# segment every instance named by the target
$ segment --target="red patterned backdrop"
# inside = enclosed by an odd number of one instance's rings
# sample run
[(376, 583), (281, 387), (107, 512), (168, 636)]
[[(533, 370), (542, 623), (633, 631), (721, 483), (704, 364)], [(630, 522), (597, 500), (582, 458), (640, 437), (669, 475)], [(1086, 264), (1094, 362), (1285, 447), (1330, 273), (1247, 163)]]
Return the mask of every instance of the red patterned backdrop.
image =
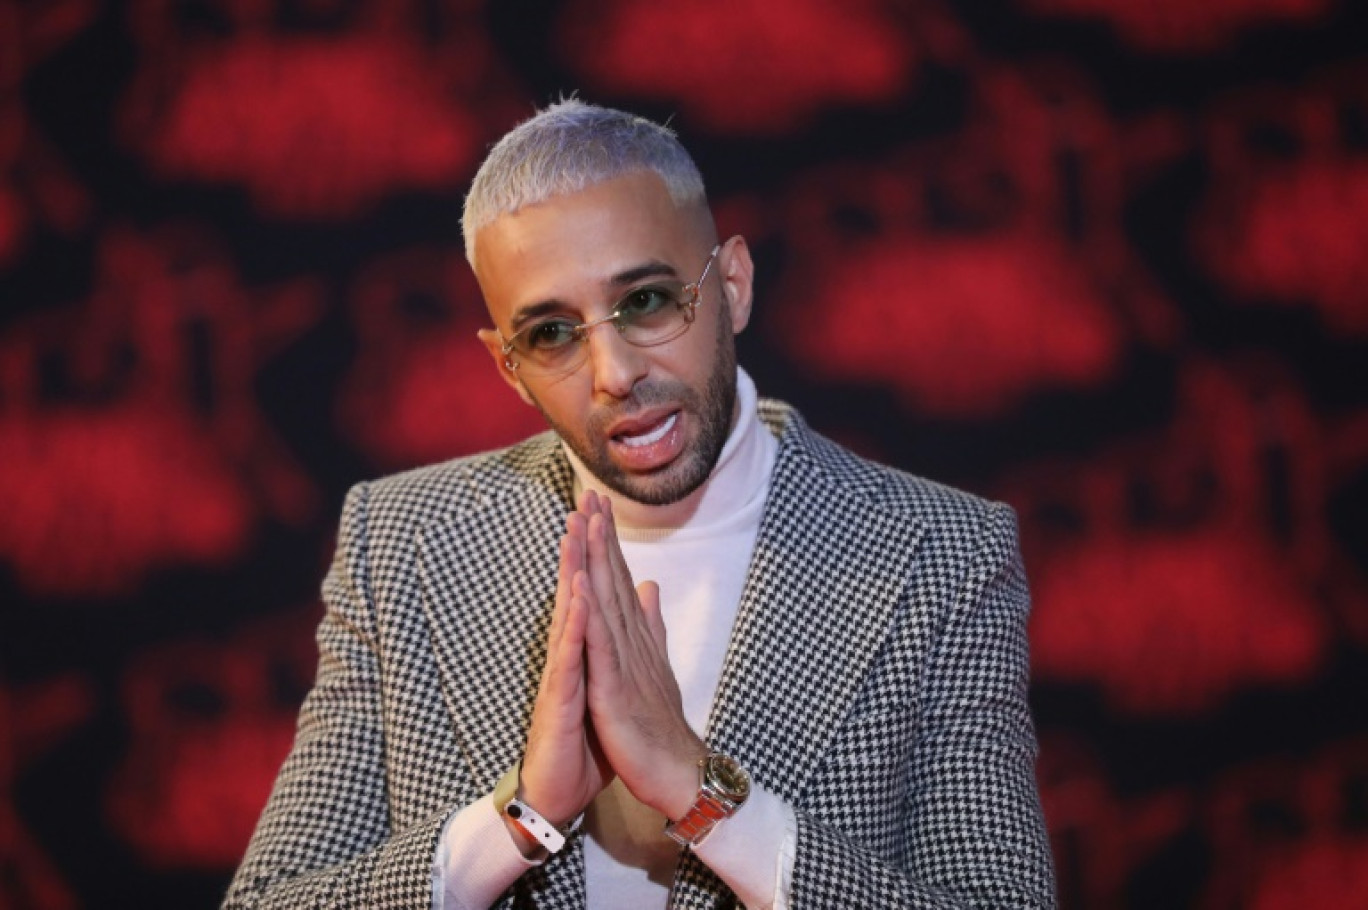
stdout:
[(795, 401), (818, 427), (871, 456), (1010, 502), (1020, 511), (1034, 591), (1034, 698), (1042, 744), (1040, 777), (1065, 907), (1368, 907), (1368, 34), (1368, 10), (1349, 0), (423, 0), (0, 0), (0, 728), (0, 907), (209, 907), (224, 888), (292, 735), (293, 713), (313, 673), (317, 590), (344, 490), (358, 479), (511, 441), (539, 425), (501, 384), (473, 335), (485, 318), (457, 234), (460, 199), (484, 147), (533, 108), (565, 91), (672, 120), (701, 161), (723, 229), (749, 235), (760, 263), (757, 317), (740, 353), (763, 391)]

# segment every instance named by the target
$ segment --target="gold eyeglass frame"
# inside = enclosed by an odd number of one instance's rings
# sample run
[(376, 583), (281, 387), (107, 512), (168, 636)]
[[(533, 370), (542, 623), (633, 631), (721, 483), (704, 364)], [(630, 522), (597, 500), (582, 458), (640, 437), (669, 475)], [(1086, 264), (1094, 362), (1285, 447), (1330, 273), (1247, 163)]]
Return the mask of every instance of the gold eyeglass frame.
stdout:
[[(641, 345), (625, 337), (627, 326), (621, 323), (623, 302), (640, 288), (627, 291), (609, 313), (602, 317), (591, 321), (576, 324), (571, 330), (576, 344), (585, 345), (590, 331), (600, 325), (612, 322), (624, 340), (636, 347), (654, 347), (673, 341), (686, 332), (693, 322), (698, 308), (702, 302), (702, 287), (721, 248), (721, 243), (712, 248), (702, 273), (696, 282), (683, 286), (687, 298), (677, 303), (684, 315), (683, 327), (678, 333)], [(521, 329), (506, 340), (499, 334), (505, 367), (515, 373), (522, 364), (513, 358), (515, 340), (520, 336), (539, 327), (540, 323), (534, 323)], [(583, 364), (583, 360), (576, 360), (575, 364), (562, 370), (547, 371), (542, 375), (555, 375), (572, 372)]]

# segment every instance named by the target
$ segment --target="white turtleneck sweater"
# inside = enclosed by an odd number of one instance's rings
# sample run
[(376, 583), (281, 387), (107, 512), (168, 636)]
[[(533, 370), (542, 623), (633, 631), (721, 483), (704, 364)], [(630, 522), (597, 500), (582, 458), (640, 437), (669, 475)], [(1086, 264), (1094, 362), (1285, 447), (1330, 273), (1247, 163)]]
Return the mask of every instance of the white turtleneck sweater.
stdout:
[[(759, 421), (755, 385), (744, 371), (738, 370), (737, 420), (708, 482), (682, 501), (666, 506), (647, 506), (607, 490), (567, 448), (575, 472), (576, 492), (591, 488), (611, 498), (623, 553), (635, 581), (654, 580), (659, 584), (670, 661), (680, 687), (686, 719), (697, 734), (703, 736), (744, 585), (777, 452), (777, 441)], [(584, 822), (587, 905), (593, 910), (665, 907), (680, 848), (663, 834), (664, 817), (640, 803), (616, 780), (589, 806)], [(756, 785), (746, 804), (693, 849), (750, 910), (785, 909), (796, 843), (796, 821), (790, 808), (779, 798)], [(486, 907), (535, 862), (524, 859), (487, 796), (454, 814), (441, 838), (434, 864), (434, 907), (446, 910)]]

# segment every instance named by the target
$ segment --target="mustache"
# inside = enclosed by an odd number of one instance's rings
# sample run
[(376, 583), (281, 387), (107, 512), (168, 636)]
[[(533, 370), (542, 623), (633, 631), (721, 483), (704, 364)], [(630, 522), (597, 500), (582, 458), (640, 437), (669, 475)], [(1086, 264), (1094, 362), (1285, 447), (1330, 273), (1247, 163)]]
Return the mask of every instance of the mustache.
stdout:
[(596, 410), (589, 419), (589, 427), (596, 432), (600, 432), (619, 419), (630, 418), (643, 411), (661, 404), (678, 404), (697, 410), (697, 394), (683, 382), (649, 381), (636, 384), (628, 396)]

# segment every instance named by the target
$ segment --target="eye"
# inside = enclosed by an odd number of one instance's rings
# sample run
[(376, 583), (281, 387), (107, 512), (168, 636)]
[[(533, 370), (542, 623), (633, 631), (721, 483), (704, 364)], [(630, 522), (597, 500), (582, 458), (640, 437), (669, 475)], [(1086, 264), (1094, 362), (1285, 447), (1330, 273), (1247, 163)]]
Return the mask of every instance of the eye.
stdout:
[(616, 308), (621, 317), (629, 322), (637, 322), (663, 312), (669, 313), (672, 308), (677, 307), (681, 298), (680, 290), (669, 286), (659, 285), (648, 285), (636, 289), (630, 292), (620, 300)]
[(575, 342), (577, 323), (564, 319), (551, 319), (533, 325), (526, 329), (524, 335), (526, 348), (535, 351), (555, 351)]

